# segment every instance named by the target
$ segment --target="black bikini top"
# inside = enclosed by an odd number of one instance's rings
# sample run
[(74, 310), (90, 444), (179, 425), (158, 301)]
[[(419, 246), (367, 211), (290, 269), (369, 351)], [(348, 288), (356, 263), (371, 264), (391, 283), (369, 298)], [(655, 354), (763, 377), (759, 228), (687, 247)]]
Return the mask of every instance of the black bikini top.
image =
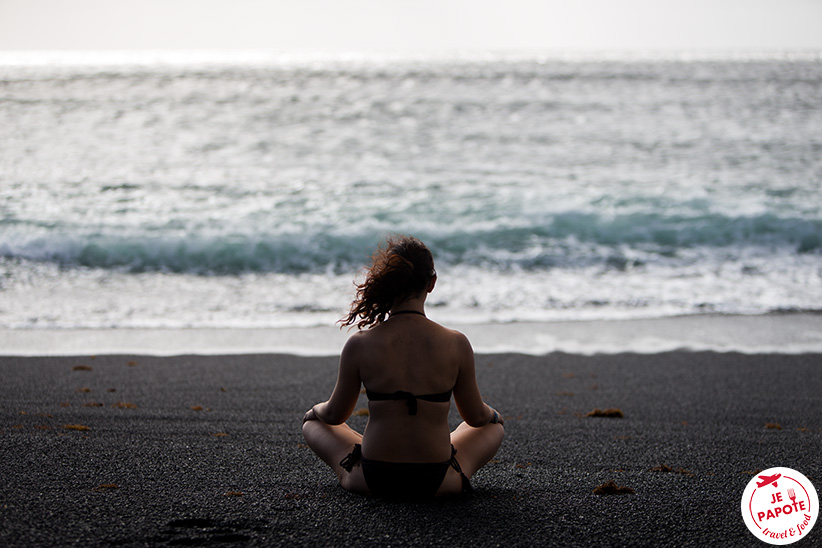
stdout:
[(382, 393), (376, 392), (366, 389), (366, 394), (369, 400), (377, 401), (394, 400), (406, 400), (408, 407), (408, 415), (417, 415), (417, 399), (434, 402), (449, 402), (453, 391), (451, 390), (442, 393), (422, 395), (415, 395), (405, 391), (397, 391), (393, 393)]

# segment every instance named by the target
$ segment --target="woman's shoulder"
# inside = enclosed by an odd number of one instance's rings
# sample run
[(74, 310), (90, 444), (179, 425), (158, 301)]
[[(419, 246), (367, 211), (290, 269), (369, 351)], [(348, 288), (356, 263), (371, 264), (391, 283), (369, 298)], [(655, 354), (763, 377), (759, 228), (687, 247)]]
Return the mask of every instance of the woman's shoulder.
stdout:
[(363, 351), (368, 345), (368, 331), (357, 331), (348, 337), (343, 347), (342, 352), (343, 355), (351, 356)]
[(471, 344), (467, 336), (458, 330), (446, 327), (439, 324), (435, 324), (439, 332), (440, 340), (442, 340), (448, 348), (451, 348), (462, 354), (467, 353), (472, 353), (473, 351)]
[(352, 356), (359, 354), (370, 354), (381, 345), (385, 344), (384, 336), (378, 326), (371, 328), (357, 331), (349, 336), (344, 345), (343, 349), (343, 353)]
[(442, 331), (445, 335), (453, 339), (462, 343), (469, 343), (467, 336), (460, 331), (440, 325), (441, 324), (436, 324)]

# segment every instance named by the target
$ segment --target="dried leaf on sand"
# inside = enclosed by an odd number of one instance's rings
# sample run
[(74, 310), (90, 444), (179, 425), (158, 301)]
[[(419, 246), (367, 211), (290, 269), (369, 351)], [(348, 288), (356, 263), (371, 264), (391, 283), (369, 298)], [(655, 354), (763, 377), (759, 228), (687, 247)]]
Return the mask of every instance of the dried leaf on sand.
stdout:
[(690, 471), (681, 467), (676, 468), (670, 467), (666, 465), (658, 465), (648, 470), (655, 472), (664, 472), (675, 473), (685, 475), (693, 475)]
[(587, 414), (588, 417), (618, 418), (623, 418), (624, 416), (623, 412), (617, 408), (609, 408), (602, 410), (597, 408)]
[(632, 488), (625, 486), (618, 486), (615, 482), (611, 480), (597, 487), (593, 492), (594, 494), (599, 495), (612, 495), (635, 494), (635, 492)]

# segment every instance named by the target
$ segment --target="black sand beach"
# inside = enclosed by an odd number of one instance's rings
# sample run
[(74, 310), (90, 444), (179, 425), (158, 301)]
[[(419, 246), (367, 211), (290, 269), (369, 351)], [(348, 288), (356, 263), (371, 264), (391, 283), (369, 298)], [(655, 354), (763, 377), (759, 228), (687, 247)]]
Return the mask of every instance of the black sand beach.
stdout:
[[(305, 409), (328, 396), (335, 380), (336, 358), (305, 358), (283, 355), (145, 357), (131, 356), (0, 358), (0, 478), (0, 546), (281, 546), (765, 546), (746, 529), (739, 511), (743, 489), (756, 471), (782, 465), (803, 472), (818, 488), (822, 483), (822, 415), (819, 404), (822, 391), (822, 355), (748, 355), (733, 353), (676, 352), (650, 355), (627, 354), (584, 356), (562, 354), (534, 357), (511, 354), (477, 356), (477, 372), (484, 398), (506, 415), (506, 438), (496, 460), (474, 476), (474, 496), (428, 503), (391, 503), (344, 493), (329, 469), (303, 445), (299, 422)], [(636, 494), (597, 496), (593, 489), (610, 480), (634, 490)], [(588, 418), (593, 409), (619, 408), (623, 418)], [(822, 531), (817, 526), (798, 546), (822, 546)], [(361, 429), (367, 418), (357, 415), (349, 423)]]

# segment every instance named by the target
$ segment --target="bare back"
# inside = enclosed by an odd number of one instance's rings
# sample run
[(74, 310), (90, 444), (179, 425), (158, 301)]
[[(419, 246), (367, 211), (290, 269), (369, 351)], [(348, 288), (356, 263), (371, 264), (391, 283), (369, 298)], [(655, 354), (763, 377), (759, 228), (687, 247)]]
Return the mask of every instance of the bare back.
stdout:
[[(458, 332), (447, 329), (423, 317), (410, 315), (393, 317), (372, 329), (354, 335), (346, 346), (351, 347), (343, 356), (343, 361), (355, 361), (361, 383), (370, 391), (391, 394), (398, 391), (404, 391), (416, 395), (439, 394), (453, 390), (459, 409), (482, 414), (484, 408), (474, 376), (473, 352), (466, 338)], [(435, 462), (447, 460), (450, 456), (450, 429), (448, 423), (449, 402), (418, 401), (416, 414), (411, 415), (406, 400), (369, 401), (369, 420), (364, 433), (362, 443), (364, 456), (371, 459), (398, 462)], [(347, 365), (341, 362), (341, 369)]]

